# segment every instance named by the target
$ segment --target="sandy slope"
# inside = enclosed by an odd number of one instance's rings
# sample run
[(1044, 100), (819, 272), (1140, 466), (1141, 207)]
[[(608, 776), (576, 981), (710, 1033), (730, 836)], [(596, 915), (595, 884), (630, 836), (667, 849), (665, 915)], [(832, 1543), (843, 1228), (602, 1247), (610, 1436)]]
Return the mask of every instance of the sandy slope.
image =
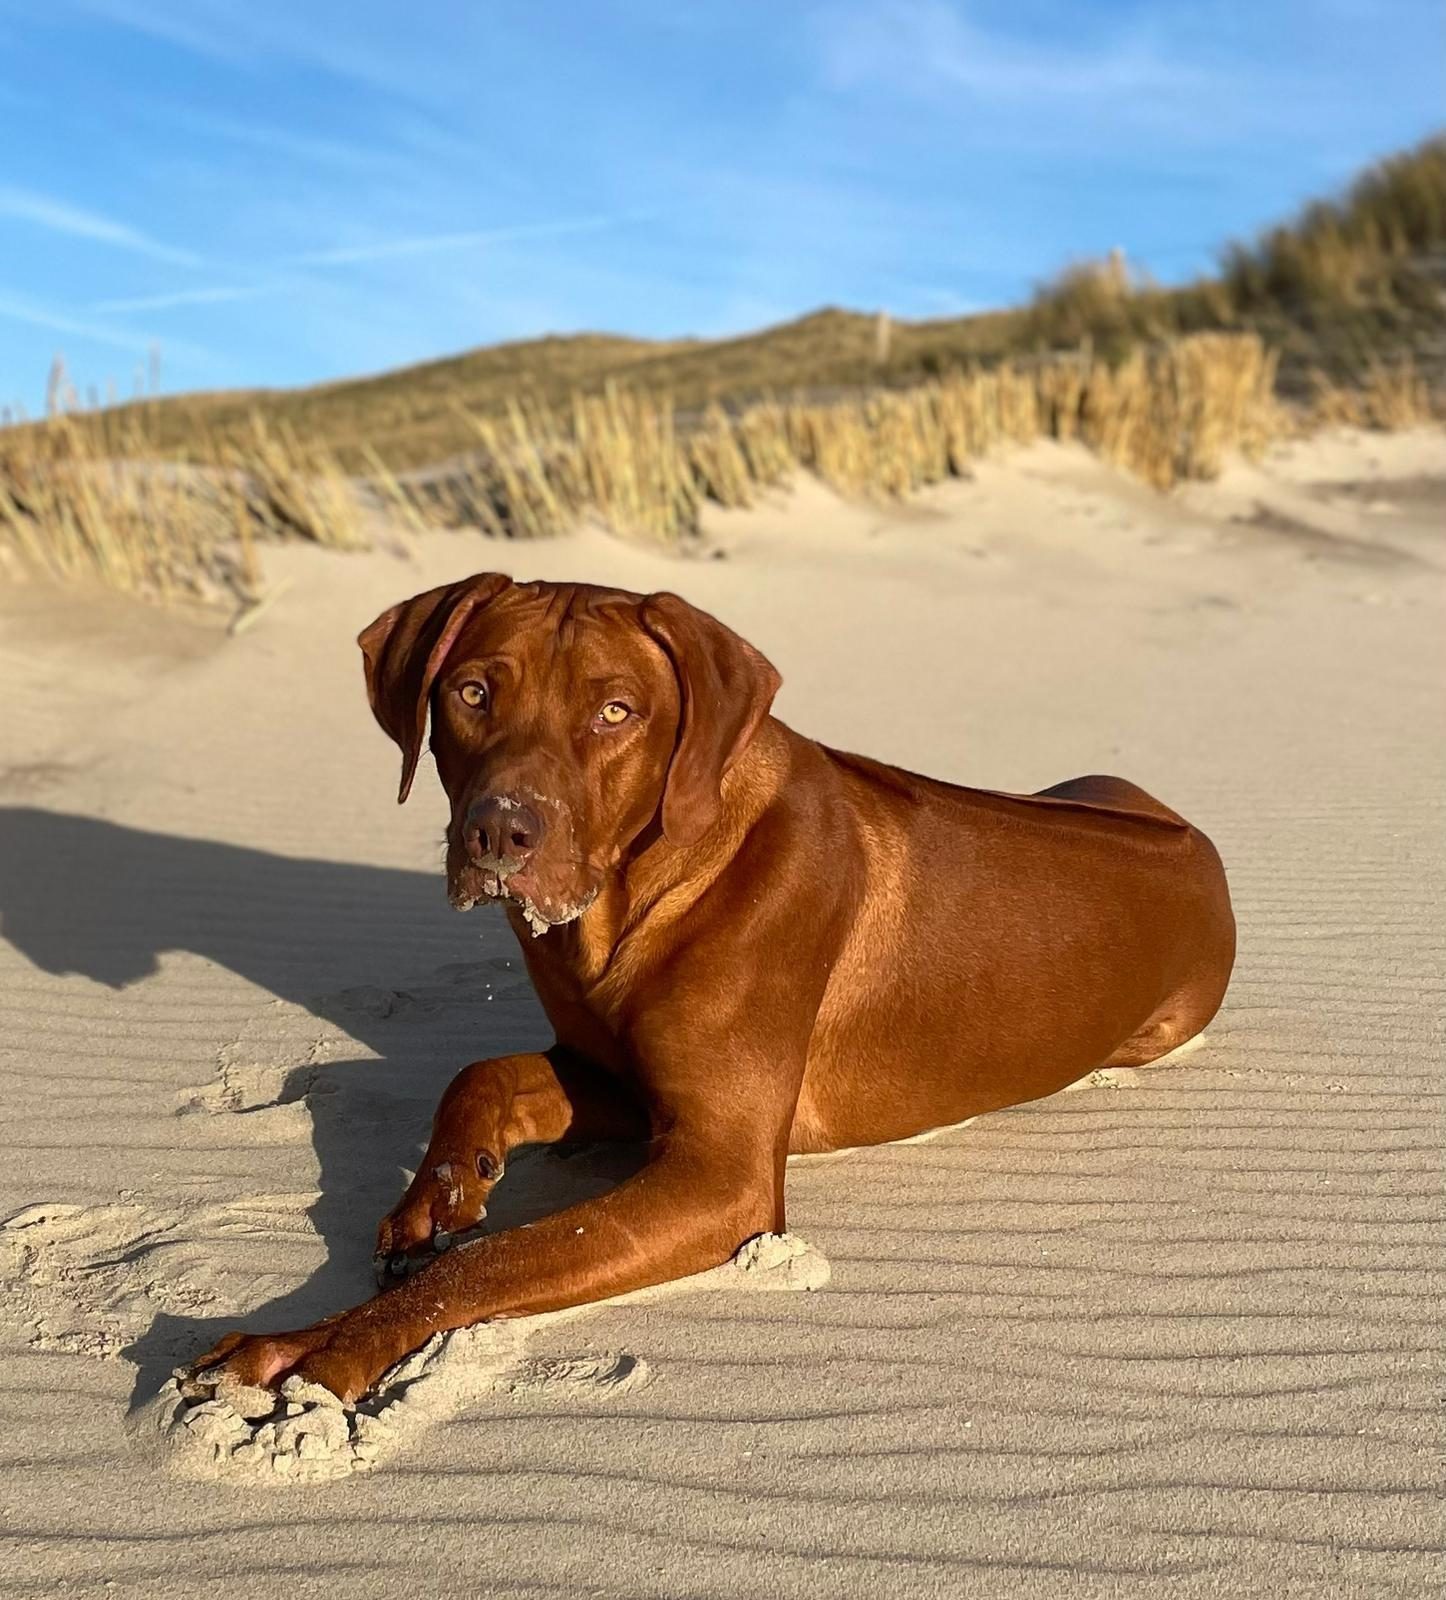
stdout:
[[(593, 535), (527, 548), (437, 537), (409, 562), (284, 549), (269, 564), (294, 587), (240, 640), (112, 603), (8, 597), (0, 617), (0, 1218), (1, 1593), (137, 1594), (895, 1595), (1424, 1595), (1440, 1577), (1434, 1321), (1440, 1310), (1441, 693), (1446, 442), (1439, 436), (1316, 442), (1165, 503), (1068, 449), (1032, 449), (902, 513), (843, 508), (815, 489), (716, 526), (726, 559), (681, 564)], [(396, 757), (366, 713), (352, 635), (400, 595), (487, 565), (680, 590), (752, 636), (785, 672), (780, 714), (818, 736), (968, 782), (1029, 789), (1089, 769), (1129, 774), (1205, 825), (1226, 855), (1243, 932), (1238, 977), (1207, 1045), (1179, 1065), (997, 1115), (933, 1141), (793, 1167), (790, 1224), (831, 1258), (833, 1283), (815, 1295), (700, 1295), (599, 1310), (544, 1335), (534, 1355), (641, 1359), (651, 1381), (619, 1392), (577, 1383), (492, 1397), (366, 1479), (278, 1491), (179, 1480), (124, 1424), (176, 1361), (252, 1310), (263, 1327), (311, 1317), (365, 1291), (371, 1227), (415, 1157), (440, 1085), (464, 1061), (544, 1037), (501, 919), (448, 911), (437, 872), (441, 795), (426, 778), (404, 812), (393, 806)], [(543, 1161), (515, 1184), (512, 1216), (607, 1174)]]

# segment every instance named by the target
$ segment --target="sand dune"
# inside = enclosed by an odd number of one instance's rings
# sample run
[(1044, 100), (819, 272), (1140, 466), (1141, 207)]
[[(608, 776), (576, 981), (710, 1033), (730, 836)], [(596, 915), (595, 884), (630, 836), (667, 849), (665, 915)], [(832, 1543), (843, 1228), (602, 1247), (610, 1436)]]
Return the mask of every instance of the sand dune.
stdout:
[[(1446, 439), (1423, 435), (1316, 440), (1163, 501), (1068, 448), (1032, 448), (896, 512), (843, 505), (811, 486), (709, 528), (717, 559), (673, 560), (596, 534), (526, 547), (437, 535), (405, 559), (278, 548), (267, 567), (292, 585), (245, 637), (110, 601), (27, 591), (0, 602), (0, 1308), (1, 1593), (724, 1596), (1037, 1596), (1426, 1594), (1439, 1586), (1440, 1044), (1443, 926), (1441, 693)], [(408, 808), (395, 808), (395, 752), (370, 722), (352, 637), (385, 603), (487, 565), (683, 592), (754, 638), (785, 673), (779, 713), (806, 733), (958, 780), (1021, 790), (1097, 769), (1138, 779), (1211, 832), (1229, 867), (1242, 934), (1238, 974), (1206, 1045), (1176, 1063), (1100, 1082), (912, 1144), (793, 1165), (788, 1223), (832, 1262), (830, 1286), (812, 1295), (701, 1294), (601, 1307), (533, 1336), (535, 1361), (645, 1363), (649, 1381), (618, 1391), (585, 1382), (487, 1393), (367, 1476), (275, 1492), (185, 1479), (126, 1423), (179, 1361), (240, 1320), (283, 1327), (367, 1293), (371, 1230), (419, 1153), (440, 1087), (468, 1059), (542, 1041), (544, 1025), (500, 916), (449, 911), (438, 872), (442, 797), (425, 773)], [(610, 1165), (542, 1158), (498, 1190), (501, 1222), (611, 1180)]]

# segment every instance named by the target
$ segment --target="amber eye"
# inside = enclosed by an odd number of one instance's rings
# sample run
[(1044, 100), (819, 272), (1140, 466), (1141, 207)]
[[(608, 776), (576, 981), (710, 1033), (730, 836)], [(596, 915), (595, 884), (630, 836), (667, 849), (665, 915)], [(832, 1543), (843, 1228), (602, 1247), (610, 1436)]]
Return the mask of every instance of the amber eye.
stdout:
[(480, 682), (470, 681), (460, 686), (457, 692), (464, 704), (471, 708), (480, 709), (486, 706), (488, 697), (486, 687)]
[(629, 707), (617, 700), (604, 705), (598, 713), (599, 720), (610, 726), (617, 726), (625, 722), (631, 714)]

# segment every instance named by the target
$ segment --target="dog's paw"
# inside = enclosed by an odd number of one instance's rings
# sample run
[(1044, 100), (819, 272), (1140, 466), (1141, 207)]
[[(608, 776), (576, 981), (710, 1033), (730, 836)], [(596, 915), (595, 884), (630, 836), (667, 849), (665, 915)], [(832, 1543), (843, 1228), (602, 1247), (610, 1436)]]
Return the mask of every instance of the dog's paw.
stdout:
[(456, 1159), (425, 1163), (398, 1204), (379, 1224), (373, 1265), (381, 1288), (391, 1286), (455, 1245), (475, 1237), (485, 1219), (487, 1199), (503, 1172), (500, 1161), (483, 1151), (469, 1161)]
[(233, 1332), (228, 1334), (192, 1364), (183, 1381), (182, 1392), (235, 1388), (251, 1392), (278, 1387), (304, 1361), (325, 1346), (333, 1331), (327, 1324), (288, 1333), (258, 1335)]

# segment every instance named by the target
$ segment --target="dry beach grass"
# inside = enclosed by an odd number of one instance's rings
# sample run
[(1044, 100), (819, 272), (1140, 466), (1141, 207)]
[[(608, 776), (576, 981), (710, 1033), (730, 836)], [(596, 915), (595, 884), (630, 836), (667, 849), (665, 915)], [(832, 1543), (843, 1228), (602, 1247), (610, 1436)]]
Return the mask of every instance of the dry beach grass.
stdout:
[(367, 476), (346, 474), (335, 456), (256, 414), (244, 445), (198, 434), (187, 462), (168, 461), (146, 432), (141, 412), (119, 436), (86, 430), (69, 417), (0, 435), (0, 547), (17, 565), (64, 580), (92, 578), (120, 590), (168, 597), (227, 589), (250, 601), (260, 589), (257, 544), (291, 538), (342, 549), (366, 547), (379, 516), (404, 538), (440, 524), (526, 539), (562, 533), (590, 516), (619, 534), (674, 545), (696, 533), (705, 500), (736, 509), (802, 471), (849, 497), (896, 499), (968, 472), (993, 450), (1043, 439), (1078, 442), (1158, 489), (1217, 475), (1231, 451), (1253, 456), (1284, 432), (1346, 421), (1399, 429), (1429, 417), (1432, 396), (1409, 367), (1376, 367), (1360, 390), (1343, 391), (1321, 379), (1310, 411), (1286, 411), (1274, 397), (1275, 358), (1254, 335), (1195, 335), (1109, 362), (1086, 353), (951, 375), (899, 390), (878, 390), (820, 400), (772, 399), (680, 417), (667, 401), (612, 387), (597, 396), (575, 395), (566, 410), (516, 400), (499, 416), (467, 416), (476, 448), (429, 473), (395, 474), (371, 451)]

